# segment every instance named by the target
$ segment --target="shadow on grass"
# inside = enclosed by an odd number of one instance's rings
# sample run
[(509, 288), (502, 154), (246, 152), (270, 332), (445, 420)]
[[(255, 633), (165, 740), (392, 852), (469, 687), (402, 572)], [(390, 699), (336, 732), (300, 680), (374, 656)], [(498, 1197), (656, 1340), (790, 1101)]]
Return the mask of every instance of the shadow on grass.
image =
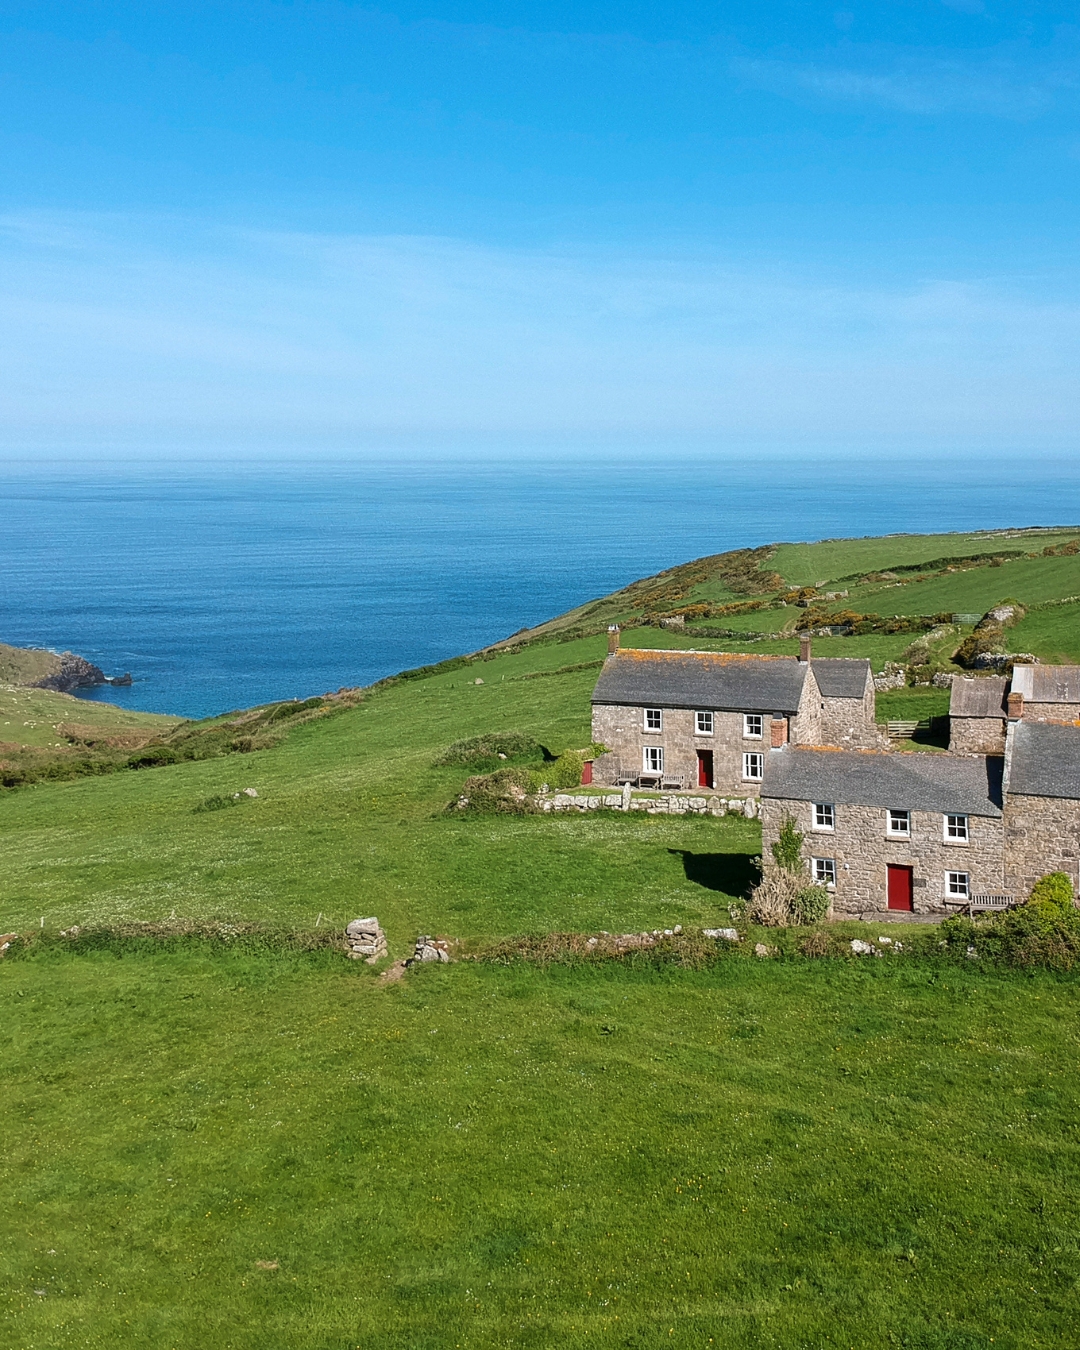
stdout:
[(686, 879), (707, 889), (722, 892), (733, 897), (743, 897), (760, 879), (759, 864), (752, 855), (741, 853), (695, 853), (687, 850), (669, 849), (670, 854), (681, 857)]

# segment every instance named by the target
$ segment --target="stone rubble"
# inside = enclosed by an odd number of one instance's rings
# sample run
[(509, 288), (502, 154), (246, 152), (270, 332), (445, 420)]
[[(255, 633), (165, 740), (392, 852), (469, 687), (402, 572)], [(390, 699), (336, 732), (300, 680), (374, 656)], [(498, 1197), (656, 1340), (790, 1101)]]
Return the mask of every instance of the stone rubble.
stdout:
[(737, 929), (733, 928), (711, 928), (702, 930), (703, 936), (719, 940), (721, 939), (733, 942), (741, 941)]
[(416, 941), (413, 958), (406, 962), (407, 966), (417, 962), (433, 962), (449, 963), (451, 959), (449, 952), (449, 943), (444, 939), (439, 939), (426, 935), (419, 935)]
[(354, 960), (364, 960), (370, 965), (389, 954), (385, 934), (375, 917), (351, 920), (346, 929), (346, 939), (349, 947), (348, 956)]

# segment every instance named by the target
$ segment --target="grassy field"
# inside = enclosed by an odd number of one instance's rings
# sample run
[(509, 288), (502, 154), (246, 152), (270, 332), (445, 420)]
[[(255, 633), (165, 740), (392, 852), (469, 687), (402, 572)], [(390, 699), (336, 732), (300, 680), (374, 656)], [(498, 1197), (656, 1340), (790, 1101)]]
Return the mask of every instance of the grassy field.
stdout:
[(70, 744), (59, 729), (77, 727), (84, 734), (107, 737), (132, 732), (151, 734), (177, 725), (181, 719), (163, 715), (128, 711), (110, 704), (87, 700), (55, 691), (0, 684), (0, 743), (40, 747)]
[[(1077, 980), (910, 963), (731, 957), (707, 972), (639, 965), (426, 967), (389, 986), (338, 955), (191, 942), (81, 954), (48, 946), (0, 961), (1, 1130), (6, 1164), (0, 1184), (0, 1344), (31, 1350), (123, 1345), (158, 1350), (533, 1346), (902, 1347), (931, 1350), (1073, 1346), (1080, 1295), (1080, 1204), (1077, 1200)], [(556, 929), (621, 931), (730, 922), (728, 907), (751, 881), (761, 838), (754, 822), (638, 815), (472, 816), (447, 812), (469, 770), (431, 766), (460, 737), (520, 728), (556, 752), (589, 744), (589, 695), (607, 644), (602, 635), (540, 645), (373, 690), (356, 707), (294, 727), (272, 749), (0, 792), (0, 932), (182, 916), (325, 928), (374, 912), (400, 957), (421, 930), (476, 939)], [(1014, 632), (1040, 653), (1068, 640), (1072, 606), (1035, 610)], [(908, 688), (879, 697), (880, 718), (942, 714), (948, 691)], [(893, 659), (911, 638), (817, 639), (815, 652)], [(116, 716), (101, 705), (37, 691), (46, 739), (51, 709), (76, 705), (79, 721)], [(895, 541), (857, 541), (859, 568), (897, 555)], [(680, 636), (651, 626), (623, 634), (629, 644), (678, 646)], [(913, 561), (963, 551), (953, 546), (900, 539)], [(199, 809), (250, 786), (259, 794), (222, 810)], [(794, 641), (754, 647), (792, 653)]]
[(877, 964), (728, 962), (705, 974), (626, 968), (430, 967), (389, 988), (338, 958), (200, 950), (198, 946), (148, 956), (44, 954), (6, 964), (0, 984), (5, 1157), (0, 1338), (14, 1347), (315, 1348), (521, 1346), (915, 1347), (924, 1350), (994, 1350), (1075, 1345), (1080, 1249), (1076, 1000), (1073, 982)]

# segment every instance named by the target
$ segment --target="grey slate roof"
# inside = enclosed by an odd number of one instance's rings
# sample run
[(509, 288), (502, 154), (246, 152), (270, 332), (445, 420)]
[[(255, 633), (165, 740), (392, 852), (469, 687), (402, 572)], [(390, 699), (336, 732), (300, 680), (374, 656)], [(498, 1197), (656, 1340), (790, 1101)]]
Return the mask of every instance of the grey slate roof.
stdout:
[(623, 649), (606, 659), (591, 700), (598, 704), (788, 713), (797, 711), (808, 667), (792, 657), (749, 657), (737, 654), (633, 649)]
[(1001, 784), (1002, 762), (1001, 758), (925, 753), (831, 751), (790, 747), (767, 753), (761, 796), (768, 798), (995, 817), (1001, 816)]
[(1010, 726), (1008, 791), (1012, 793), (1080, 800), (1080, 727), (1058, 724), (1021, 721)]
[(1012, 689), (1023, 694), (1025, 702), (1080, 703), (1080, 667), (1064, 665), (1035, 665), (1019, 664), (1014, 667)]
[(812, 658), (811, 665), (821, 694), (826, 697), (863, 699), (870, 670), (870, 660), (851, 658)]
[(970, 678), (954, 674), (952, 681), (949, 713), (950, 717), (1004, 718), (1006, 710), (1007, 680), (1003, 677)]

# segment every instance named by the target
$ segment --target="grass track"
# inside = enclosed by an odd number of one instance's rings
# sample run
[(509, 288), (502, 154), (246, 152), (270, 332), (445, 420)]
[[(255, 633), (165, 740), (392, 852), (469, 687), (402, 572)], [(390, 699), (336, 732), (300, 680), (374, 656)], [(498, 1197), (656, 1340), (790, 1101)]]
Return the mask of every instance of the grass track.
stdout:
[(27, 1350), (66, 1346), (235, 1350), (526, 1346), (913, 1347), (930, 1350), (1073, 1346), (1080, 1285), (1075, 982), (954, 970), (732, 959), (707, 974), (622, 968), (431, 968), (390, 989), (336, 957), (216, 951), (196, 945), (150, 956), (44, 954), (5, 964), (0, 985), (6, 1087), (0, 1107), (5, 1150), (0, 1341)]

